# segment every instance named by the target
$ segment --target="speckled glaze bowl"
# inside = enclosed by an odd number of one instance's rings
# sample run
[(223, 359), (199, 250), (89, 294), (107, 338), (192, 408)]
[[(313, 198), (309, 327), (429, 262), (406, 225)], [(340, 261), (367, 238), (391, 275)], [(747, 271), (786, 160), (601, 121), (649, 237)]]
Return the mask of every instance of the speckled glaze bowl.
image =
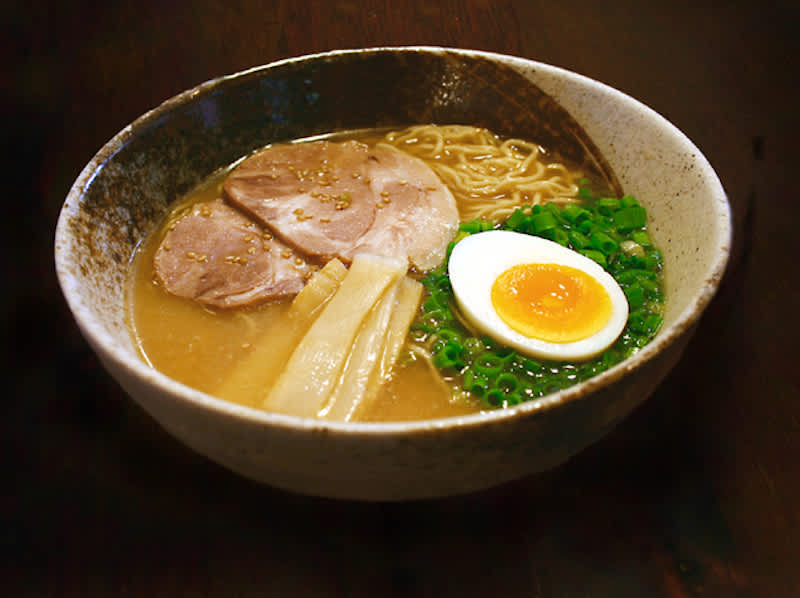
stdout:
[[(127, 393), (181, 442), (241, 475), (288, 490), (324, 496), (374, 500), (400, 500), (470, 492), (554, 467), (605, 435), (649, 395), (678, 360), (702, 312), (717, 289), (727, 261), (731, 237), (729, 204), (718, 178), (698, 149), (674, 126), (638, 101), (591, 79), (543, 64), (509, 56), (445, 48), (407, 47), (333, 52), (283, 61), (206, 82), (167, 101), (129, 125), (105, 145), (81, 172), (66, 198), (55, 235), (56, 267), (63, 293), (85, 338)], [(423, 122), (475, 124), (559, 148), (567, 157), (587, 163), (612, 185), (638, 197), (649, 209), (651, 235), (664, 253), (667, 297), (664, 324), (656, 339), (632, 358), (586, 382), (536, 401), (486, 414), (408, 423), (330, 423), (272, 414), (231, 404), (185, 386), (148, 367), (137, 354), (126, 323), (125, 294), (129, 255), (169, 208), (171, 203), (217, 169), (267, 143), (344, 129)]]

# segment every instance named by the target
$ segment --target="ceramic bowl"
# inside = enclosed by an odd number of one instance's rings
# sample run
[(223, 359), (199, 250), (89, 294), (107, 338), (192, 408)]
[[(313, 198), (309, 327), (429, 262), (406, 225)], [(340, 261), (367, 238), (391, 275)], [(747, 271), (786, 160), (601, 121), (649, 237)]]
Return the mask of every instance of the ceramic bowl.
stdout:
[[(55, 236), (56, 269), (63, 293), (83, 335), (121, 387), (178, 440), (223, 466), (255, 480), (295, 492), (352, 499), (397, 500), (466, 493), (555, 467), (603, 436), (646, 399), (675, 364), (719, 284), (728, 258), (731, 236), (729, 203), (714, 170), (693, 143), (667, 120), (629, 96), (584, 76), (521, 58), (473, 51), (427, 47), (404, 47), (340, 51), (285, 60), (206, 82), (174, 97), (131, 123), (99, 150), (74, 183), (63, 206)], [(188, 387), (148, 367), (138, 354), (126, 323), (125, 292), (130, 257), (135, 247), (166, 213), (171, 203), (219, 168), (267, 143), (346, 129), (426, 122), (474, 124), (559, 147), (569, 158), (588, 160), (609, 182), (636, 196), (648, 209), (651, 235), (664, 253), (666, 294), (664, 325), (653, 342), (631, 358), (591, 380), (536, 401), (488, 413), (407, 423), (331, 423), (273, 414), (228, 403)]]

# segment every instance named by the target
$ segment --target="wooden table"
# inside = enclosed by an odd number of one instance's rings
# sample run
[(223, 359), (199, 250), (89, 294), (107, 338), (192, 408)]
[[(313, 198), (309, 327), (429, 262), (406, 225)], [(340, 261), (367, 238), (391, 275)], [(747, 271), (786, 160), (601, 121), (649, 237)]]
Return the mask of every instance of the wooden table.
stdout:
[[(4, 199), (3, 291), (0, 295), (9, 390), (2, 402), (1, 452), (6, 470), (0, 507), (0, 586), (8, 596), (622, 596), (796, 596), (800, 594), (800, 387), (797, 374), (798, 342), (797, 192), (798, 74), (797, 8), (791, 2), (729, 3), (676, 0), (656, 8), (631, 0), (617, 2), (492, 0), (284, 0), (279, 2), (147, 1), (136, 3), (17, 3), (4, 11), (2, 105), (6, 177), (13, 184)], [(284, 57), (329, 49), (383, 44), (434, 44), (476, 48), (527, 56), (586, 74), (634, 95), (673, 121), (706, 153), (725, 185), (735, 212), (736, 245), (731, 270), (681, 362), (652, 398), (607, 438), (555, 471), (468, 496), (405, 504), (359, 504), (292, 495), (240, 479), (179, 445), (133, 404), (105, 374), (77, 330), (61, 298), (52, 268), (52, 235), (58, 211), (71, 182), (94, 152), (129, 121), (173, 94), (209, 78)]]

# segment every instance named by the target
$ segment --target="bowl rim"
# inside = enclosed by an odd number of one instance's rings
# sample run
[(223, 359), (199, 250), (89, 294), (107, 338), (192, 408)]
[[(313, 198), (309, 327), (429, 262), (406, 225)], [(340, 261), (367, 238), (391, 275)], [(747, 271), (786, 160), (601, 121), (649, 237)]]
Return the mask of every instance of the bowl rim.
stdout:
[[(103, 145), (84, 167), (70, 188), (60, 212), (55, 231), (55, 263), (57, 276), (62, 293), (83, 336), (100, 357), (129, 372), (139, 380), (160, 388), (165, 400), (187, 401), (193, 407), (211, 411), (220, 416), (239, 419), (259, 426), (284, 428), (300, 431), (338, 433), (350, 436), (407, 436), (445, 429), (464, 430), (538, 415), (581, 399), (606, 387), (632, 372), (643, 367), (695, 325), (716, 293), (726, 270), (732, 243), (732, 215), (727, 195), (718, 177), (705, 156), (684, 133), (663, 116), (637, 99), (611, 86), (576, 72), (527, 58), (494, 52), (442, 46), (425, 45), (389, 46), (332, 50), (286, 58), (210, 79), (175, 95), (139, 116)], [(472, 414), (420, 420), (383, 422), (338, 422), (274, 413), (230, 402), (190, 387), (169, 377), (148, 365), (140, 356), (119, 344), (93, 314), (91, 308), (80, 299), (76, 277), (68, 267), (70, 251), (77, 245), (68, 232), (67, 222), (71, 214), (78, 212), (83, 194), (104, 166), (140, 127), (172, 109), (227, 82), (274, 69), (284, 65), (334, 58), (340, 55), (382, 53), (386, 52), (447, 54), (482, 57), (520, 70), (538, 69), (602, 91), (628, 106), (644, 112), (693, 151), (701, 177), (717, 188), (718, 201), (714, 207), (721, 243), (715, 250), (714, 260), (706, 267), (707, 277), (689, 303), (668, 327), (660, 331), (653, 340), (628, 359), (585, 381), (552, 394), (503, 409), (485, 410)]]

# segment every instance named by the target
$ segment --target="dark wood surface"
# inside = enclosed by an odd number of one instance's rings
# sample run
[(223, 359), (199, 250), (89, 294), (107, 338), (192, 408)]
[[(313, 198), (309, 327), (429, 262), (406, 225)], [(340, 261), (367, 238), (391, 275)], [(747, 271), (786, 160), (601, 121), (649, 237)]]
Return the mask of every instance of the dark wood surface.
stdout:
[[(5, 468), (0, 505), (0, 586), (8, 596), (619, 596), (800, 596), (800, 411), (797, 238), (798, 206), (798, 11), (794, 2), (675, 1), (654, 6), (640, 2), (484, 0), (409, 1), (293, 0), (274, 2), (15, 2), (2, 12), (2, 128), (5, 172), (12, 189), (4, 196), (1, 306), (7, 389), (0, 407), (0, 450)], [(468, 496), (404, 504), (359, 504), (292, 495), (240, 479), (179, 445), (133, 404), (104, 373), (66, 311), (53, 272), (52, 237), (58, 210), (72, 181), (96, 150), (128, 122), (168, 97), (204, 80), (283, 57), (330, 49), (385, 44), (437, 44), (501, 51), (552, 63), (602, 80), (644, 101), (684, 130), (716, 167), (734, 206), (736, 241), (731, 270), (681, 362), (652, 398), (608, 437), (555, 471)]]

